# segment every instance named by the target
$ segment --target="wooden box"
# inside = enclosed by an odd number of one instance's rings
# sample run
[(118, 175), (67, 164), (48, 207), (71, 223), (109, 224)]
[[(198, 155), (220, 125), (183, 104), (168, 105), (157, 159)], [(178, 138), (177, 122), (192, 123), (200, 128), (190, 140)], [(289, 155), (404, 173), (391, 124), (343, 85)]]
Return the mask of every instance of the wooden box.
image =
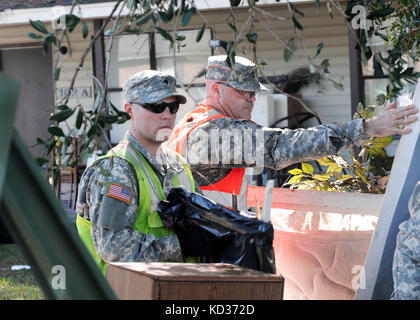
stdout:
[(282, 276), (260, 272), (230, 264), (204, 264), (182, 263), (112, 263), (107, 266), (106, 277), (119, 299), (158, 300), (281, 300), (283, 296), (283, 288), (284, 282)]

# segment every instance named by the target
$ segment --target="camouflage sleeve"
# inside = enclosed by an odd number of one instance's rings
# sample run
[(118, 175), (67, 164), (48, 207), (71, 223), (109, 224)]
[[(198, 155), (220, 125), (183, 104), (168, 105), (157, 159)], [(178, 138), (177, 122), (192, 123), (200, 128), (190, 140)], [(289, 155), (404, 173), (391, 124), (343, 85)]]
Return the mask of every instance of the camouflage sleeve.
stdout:
[[(132, 228), (137, 215), (139, 190), (135, 171), (128, 162), (119, 157), (103, 159), (86, 170), (81, 181), (77, 209), (78, 213), (91, 221), (92, 227), (92, 239), (98, 255), (107, 262), (116, 261), (148, 261), (179, 260), (182, 255), (179, 242), (176, 236), (157, 238), (153, 235), (140, 233)], [(128, 203), (107, 195), (109, 188), (113, 182), (132, 191), (131, 197)]]
[(321, 125), (305, 129), (298, 129), (294, 130), (263, 127), (246, 120), (237, 120), (229, 118), (216, 118), (201, 125), (190, 133), (186, 143), (184, 156), (192, 167), (204, 166), (208, 168), (265, 167), (276, 169), (280, 169), (293, 163), (311, 160), (329, 155), (334, 155), (339, 151), (351, 145), (360, 145), (369, 138), (365, 132), (362, 119), (353, 120), (339, 125)]
[(394, 291), (392, 299), (397, 300), (420, 300), (420, 180), (416, 186), (412, 195), (409, 201), (409, 210), (411, 217), (400, 225), (400, 230), (397, 236), (397, 241), (393, 264), (393, 271)]

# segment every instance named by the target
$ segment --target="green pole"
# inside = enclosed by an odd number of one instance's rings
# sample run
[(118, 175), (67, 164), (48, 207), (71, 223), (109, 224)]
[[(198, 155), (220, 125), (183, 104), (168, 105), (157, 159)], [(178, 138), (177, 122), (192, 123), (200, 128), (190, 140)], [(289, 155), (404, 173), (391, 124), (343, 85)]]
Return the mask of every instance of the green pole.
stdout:
[(47, 298), (52, 299), (116, 299), (115, 294), (87, 250), (54, 193), (52, 188), (41, 174), (40, 170), (17, 132), (13, 128), (13, 117), (17, 102), (18, 85), (0, 73), (0, 213), (7, 228), (22, 250), (32, 267)]

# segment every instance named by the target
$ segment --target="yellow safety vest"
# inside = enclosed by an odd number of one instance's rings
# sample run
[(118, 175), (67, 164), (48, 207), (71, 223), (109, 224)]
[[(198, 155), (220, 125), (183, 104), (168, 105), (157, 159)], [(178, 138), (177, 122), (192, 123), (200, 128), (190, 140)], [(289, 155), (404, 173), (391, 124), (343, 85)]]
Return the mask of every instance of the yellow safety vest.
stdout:
[[(105, 156), (98, 158), (95, 162), (104, 158), (119, 157), (129, 162), (135, 170), (139, 187), (139, 200), (137, 213), (133, 228), (139, 232), (145, 234), (150, 234), (159, 237), (171, 235), (175, 233), (170, 229), (163, 227), (162, 222), (157, 212), (158, 203), (166, 198), (162, 185), (157, 175), (149, 163), (141, 153), (127, 141), (126, 137), (115, 147), (108, 152)], [(107, 264), (96, 252), (91, 235), (91, 222), (77, 214), (76, 225), (81, 238), (101, 270), (105, 274)], [(180, 173), (172, 178), (171, 183), (173, 187), (182, 185), (188, 192), (195, 192), (195, 185), (190, 168), (186, 162), (177, 154), (173, 152), (173, 156), (177, 158), (184, 168)]]

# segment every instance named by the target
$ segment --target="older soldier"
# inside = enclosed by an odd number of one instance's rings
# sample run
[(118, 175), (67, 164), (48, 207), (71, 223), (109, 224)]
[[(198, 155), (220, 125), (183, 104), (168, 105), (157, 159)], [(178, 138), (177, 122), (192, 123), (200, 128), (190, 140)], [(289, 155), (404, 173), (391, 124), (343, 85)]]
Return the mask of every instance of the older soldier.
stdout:
[(180, 103), (185, 104), (186, 98), (175, 91), (176, 81), (174, 77), (157, 71), (148, 70), (137, 73), (125, 82), (124, 89), (126, 102), (124, 108), (131, 118), (129, 130), (120, 143), (86, 169), (81, 179), (77, 207), (77, 227), (81, 237), (101, 269), (105, 273), (106, 264), (113, 261), (144, 261), (148, 262), (169, 261), (182, 261), (182, 254), (178, 238), (171, 230), (164, 228), (156, 210), (159, 201), (164, 199), (172, 187), (181, 185), (190, 192), (195, 190), (194, 183), (189, 166), (181, 157), (166, 147), (160, 145), (168, 138), (174, 126), (175, 119)]
[(392, 299), (399, 300), (420, 300), (420, 180), (416, 185), (409, 201), (408, 207), (411, 217), (406, 221), (400, 224), (399, 228), (400, 230), (397, 236), (397, 241), (393, 264), (393, 272), (394, 290)]
[(228, 207), (233, 207), (233, 192), (238, 196), (238, 209), (246, 209), (247, 205), (246, 199), (247, 183), (245, 167), (266, 167), (274, 169), (281, 169), (293, 163), (311, 160), (334, 154), (351, 144), (360, 145), (371, 137), (375, 136), (379, 137), (410, 132), (410, 128), (398, 129), (397, 125), (408, 125), (418, 119), (412, 115), (418, 111), (412, 105), (395, 110), (395, 104), (390, 105), (380, 114), (368, 120), (359, 119), (350, 121), (341, 125), (321, 125), (307, 129), (287, 130), (263, 127), (249, 121), (258, 92), (267, 89), (258, 82), (258, 71), (256, 65), (246, 58), (236, 56), (233, 67), (229, 67), (225, 56), (213, 56), (208, 59), (206, 78), (206, 86), (207, 94), (205, 102), (189, 113), (177, 124), (169, 141), (169, 146), (184, 156), (191, 167), (195, 180), (201, 187), (203, 194)]

